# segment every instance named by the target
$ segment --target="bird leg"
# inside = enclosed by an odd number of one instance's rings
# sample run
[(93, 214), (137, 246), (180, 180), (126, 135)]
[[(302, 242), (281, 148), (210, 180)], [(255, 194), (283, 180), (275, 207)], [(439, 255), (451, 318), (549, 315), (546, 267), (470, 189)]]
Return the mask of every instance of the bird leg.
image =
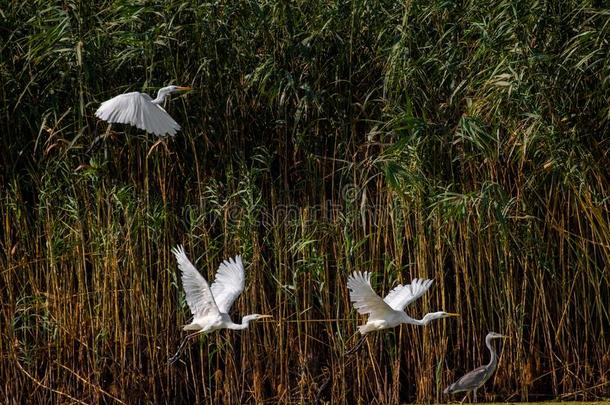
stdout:
[(323, 366), (322, 370), (326, 377), (324, 381), (319, 387), (316, 394), (314, 402), (316, 405), (321, 404), (322, 404), (322, 402), (320, 398), (321, 395), (332, 379), (332, 374), (329, 369), (328, 366)]
[(460, 403), (460, 405), (462, 405), (469, 395), (471, 393), (469, 392), (468, 391)]
[(364, 335), (363, 335), (353, 348), (352, 348), (346, 352), (345, 353), (344, 355), (347, 356), (352, 354), (356, 352), (362, 345), (365, 341), (367, 336), (366, 334)]
[(176, 353), (168, 359), (168, 363), (171, 364), (175, 363), (179, 358), (182, 351), (189, 339), (203, 332), (204, 331), (198, 331), (191, 334), (190, 334), (183, 338), (178, 348)]
[(110, 136), (112, 124), (109, 124), (104, 134), (103, 135), (99, 135), (95, 138), (94, 139), (89, 147), (86, 152), (87, 154), (91, 152), (98, 141), (103, 140), (104, 140)]

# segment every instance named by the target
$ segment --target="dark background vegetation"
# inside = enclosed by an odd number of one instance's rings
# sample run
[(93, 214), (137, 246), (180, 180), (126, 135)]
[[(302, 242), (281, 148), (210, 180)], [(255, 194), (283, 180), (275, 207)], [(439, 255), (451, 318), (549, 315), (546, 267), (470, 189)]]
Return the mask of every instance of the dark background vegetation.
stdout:
[[(447, 401), (441, 390), (459, 375), (489, 360), (483, 339), (490, 329), (512, 337), (501, 346), (500, 369), (479, 395), (489, 400), (590, 399), (610, 396), (609, 221), (610, 11), (597, 1), (215, 1), (4, 1), (0, 2), (0, 214), (0, 398), (7, 403), (46, 403), (311, 402), (316, 399), (338, 403)], [(182, 242), (202, 272), (211, 278), (220, 260), (241, 252), (247, 264), (247, 286), (234, 308), (234, 319), (251, 312), (273, 314), (273, 322), (257, 322), (244, 332), (224, 331), (195, 341), (177, 366), (167, 366), (189, 316), (171, 247)], [(342, 352), (353, 344), (359, 319), (349, 302), (345, 282), (349, 271), (372, 270), (375, 290), (385, 293), (395, 284), (416, 277), (435, 278), (434, 287), (407, 312), (413, 316), (440, 309), (459, 312), (462, 318), (439, 321), (426, 327), (405, 326), (373, 337), (356, 357), (345, 359)], [(166, 84), (193, 85), (195, 90), (165, 105), (183, 128), (173, 139), (159, 139), (132, 128), (100, 122), (92, 115), (101, 102), (122, 92), (140, 90), (151, 93)]]

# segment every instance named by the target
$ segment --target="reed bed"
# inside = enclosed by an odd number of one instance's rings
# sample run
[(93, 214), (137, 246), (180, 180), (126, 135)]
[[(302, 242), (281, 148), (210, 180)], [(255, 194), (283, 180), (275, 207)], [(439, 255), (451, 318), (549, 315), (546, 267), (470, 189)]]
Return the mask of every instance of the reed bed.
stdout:
[[(34, 0), (2, 4), (0, 35), (0, 185), (0, 303), (0, 397), (4, 403), (310, 403), (317, 400), (338, 403), (446, 402), (441, 390), (458, 376), (488, 360), (483, 338), (490, 329), (507, 334), (496, 375), (479, 394), (489, 400), (514, 401), (547, 398), (592, 400), (610, 396), (610, 252), (609, 179), (610, 13), (597, 1), (538, 2), (366, 1), (110, 1), (95, 2)], [(234, 306), (234, 319), (253, 312), (275, 316), (240, 333), (224, 331), (195, 340), (180, 364), (167, 365), (189, 316), (171, 247), (182, 243), (205, 276), (212, 277), (221, 259), (241, 253), (246, 264), (247, 288)], [(435, 278), (434, 287), (407, 312), (414, 316), (438, 309), (461, 313), (459, 320), (442, 320), (425, 327), (404, 326), (372, 337), (356, 357), (343, 358), (361, 321), (351, 306), (344, 281), (352, 270), (372, 271), (377, 292), (417, 277)], [(161, 140), (131, 128), (98, 122), (92, 114), (100, 102), (124, 91), (153, 90), (168, 83), (194, 86), (195, 90), (165, 105), (183, 127), (176, 137)]]

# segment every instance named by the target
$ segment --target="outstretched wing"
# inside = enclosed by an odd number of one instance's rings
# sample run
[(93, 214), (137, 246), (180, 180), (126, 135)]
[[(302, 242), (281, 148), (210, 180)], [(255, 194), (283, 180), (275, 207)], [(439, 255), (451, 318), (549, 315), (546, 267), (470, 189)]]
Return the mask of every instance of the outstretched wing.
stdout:
[(210, 287), (205, 279), (188, 259), (182, 245), (178, 245), (172, 250), (177, 260), (178, 266), (182, 273), (182, 279), (183, 285), (186, 295), (186, 300), (194, 317), (220, 316), (220, 312), (212, 294)]
[(361, 314), (369, 314), (370, 318), (377, 319), (384, 319), (388, 314), (392, 312), (392, 308), (378, 295), (375, 293), (370, 284), (370, 280), (371, 274), (368, 272), (359, 272), (354, 271), (352, 275), (348, 276), (347, 286), (350, 291), (350, 299), (353, 303), (354, 308)]
[(129, 124), (141, 129), (159, 136), (170, 135), (175, 135), (177, 131), (181, 129), (180, 125), (159, 105), (152, 103), (151, 97), (146, 94), (134, 92), (119, 95), (102, 103), (95, 113), (97, 117), (110, 123), (116, 123)]
[(425, 279), (418, 279), (416, 278), (412, 280), (411, 284), (405, 285), (399, 285), (392, 289), (384, 299), (384, 300), (392, 309), (402, 311), (407, 306), (419, 298), (431, 287), (433, 280)]
[(228, 313), (233, 303), (242, 292), (244, 290), (245, 278), (241, 256), (237, 255), (234, 259), (230, 259), (226, 260), (221, 263), (217, 272), (215, 280), (211, 287), (212, 293), (221, 312)]

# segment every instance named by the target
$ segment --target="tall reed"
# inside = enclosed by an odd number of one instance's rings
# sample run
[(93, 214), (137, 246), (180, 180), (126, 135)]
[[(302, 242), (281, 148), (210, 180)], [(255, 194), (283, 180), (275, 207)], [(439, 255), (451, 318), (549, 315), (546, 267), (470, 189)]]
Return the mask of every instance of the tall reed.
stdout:
[[(488, 360), (482, 337), (491, 329), (513, 337), (502, 346), (498, 372), (483, 390), (486, 399), (511, 401), (543, 398), (592, 399), (608, 396), (610, 360), (609, 272), (610, 252), (608, 151), (609, 13), (595, 2), (484, 2), (375, 1), (329, 2), (233, 1), (63, 2), (34, 1), (5, 3), (0, 45), (1, 214), (0, 295), (0, 397), (7, 402), (63, 403), (272, 402), (390, 403), (447, 401), (442, 388), (464, 372)], [(233, 318), (253, 312), (275, 316), (240, 333), (225, 331), (195, 340), (178, 366), (167, 365), (189, 316), (171, 247), (182, 242), (202, 273), (211, 279), (221, 259), (240, 253), (247, 264), (246, 289), (236, 303)], [(408, 326), (371, 336), (358, 356), (343, 358), (361, 321), (351, 306), (344, 281), (353, 270), (373, 271), (374, 288), (382, 293), (417, 276), (436, 279), (432, 289), (407, 311), (414, 316), (440, 309), (462, 313), (461, 319), (440, 321), (425, 327)], [(97, 122), (93, 114), (100, 102), (123, 91), (152, 90), (169, 83), (192, 85), (196, 90), (165, 105), (183, 128), (175, 138), (159, 140), (128, 127)]]

